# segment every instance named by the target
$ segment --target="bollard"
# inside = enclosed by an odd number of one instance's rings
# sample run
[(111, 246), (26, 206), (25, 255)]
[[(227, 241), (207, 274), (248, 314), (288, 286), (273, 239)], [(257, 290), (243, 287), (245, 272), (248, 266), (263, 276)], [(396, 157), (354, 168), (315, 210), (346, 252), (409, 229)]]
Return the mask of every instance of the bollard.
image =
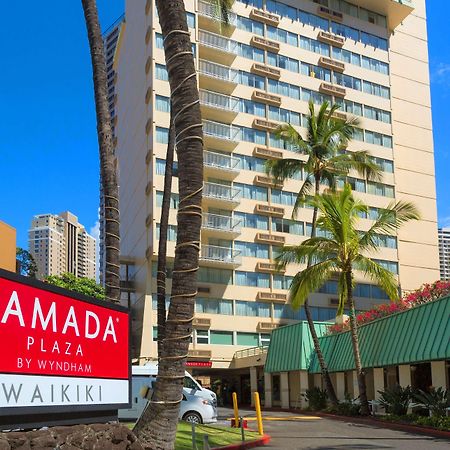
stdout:
[(209, 440), (209, 436), (208, 435), (204, 435), (203, 438), (203, 450), (210, 450)]
[(192, 448), (193, 450), (197, 450), (196, 439), (196, 434), (195, 423), (191, 423), (192, 444)]
[(257, 419), (258, 431), (259, 434), (262, 435), (264, 434), (263, 427), (262, 417), (260, 401), (259, 394), (258, 392), (254, 392), (254, 398), (256, 414)]
[(239, 414), (238, 405), (237, 394), (238, 393), (234, 392), (232, 394), (233, 407), (234, 411), (234, 427), (239, 427)]
[(245, 436), (244, 421), (242, 417), (240, 417), (240, 422), (241, 434), (241, 438), (242, 442), (245, 442)]

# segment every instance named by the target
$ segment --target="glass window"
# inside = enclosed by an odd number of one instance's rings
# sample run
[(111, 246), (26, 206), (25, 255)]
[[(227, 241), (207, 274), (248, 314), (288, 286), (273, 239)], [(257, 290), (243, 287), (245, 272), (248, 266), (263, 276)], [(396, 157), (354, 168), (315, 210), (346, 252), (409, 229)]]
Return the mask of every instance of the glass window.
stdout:
[(236, 315), (244, 316), (257, 317), (271, 317), (271, 307), (270, 303), (257, 302), (243, 301), (236, 300), (235, 304), (236, 306)]
[(156, 128), (156, 141), (157, 143), (168, 144), (169, 131), (167, 128), (157, 127)]
[(155, 75), (158, 80), (168, 81), (168, 74), (167, 70), (165, 66), (160, 64), (156, 64), (155, 69), (156, 69), (156, 73)]
[(239, 345), (250, 347), (255, 347), (259, 346), (259, 334), (257, 333), (251, 333), (237, 332), (237, 340), (236, 344)]
[(213, 344), (220, 345), (233, 345), (233, 332), (223, 331), (215, 331), (211, 330), (210, 333), (210, 344), (215, 345)]
[(206, 299), (208, 298), (196, 298), (195, 312), (200, 313), (215, 314), (232, 315), (233, 313), (233, 304), (232, 300)]
[(264, 230), (269, 230), (269, 222), (268, 217), (265, 216), (248, 213), (237, 212), (233, 215), (236, 219), (241, 220), (241, 226), (249, 228), (252, 228)]
[(245, 286), (257, 287), (268, 288), (270, 287), (270, 275), (268, 274), (249, 272), (240, 271), (236, 271), (235, 274), (236, 281), (236, 285)]
[(197, 330), (195, 331), (196, 337), (196, 343), (199, 344), (209, 344), (209, 331), (207, 330)]
[(170, 99), (167, 97), (156, 95), (155, 104), (156, 110), (162, 112), (170, 112)]
[(196, 21), (195, 14), (188, 12), (186, 13), (188, 26), (190, 28), (195, 28)]
[(205, 267), (200, 267), (198, 274), (198, 280), (201, 282), (213, 283), (222, 284), (232, 284), (232, 279), (233, 271), (226, 269), (221, 269)]
[(235, 250), (240, 251), (242, 256), (248, 257), (267, 259), (269, 258), (269, 245), (265, 244), (256, 243), (239, 241), (235, 241), (234, 246)]

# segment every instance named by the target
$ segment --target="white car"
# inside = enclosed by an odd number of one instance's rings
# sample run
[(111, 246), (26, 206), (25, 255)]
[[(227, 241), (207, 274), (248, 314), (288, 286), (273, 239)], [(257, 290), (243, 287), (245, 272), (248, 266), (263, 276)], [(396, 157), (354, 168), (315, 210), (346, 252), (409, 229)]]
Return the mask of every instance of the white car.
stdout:
[[(217, 399), (215, 393), (202, 387), (187, 371), (185, 374), (183, 392), (183, 400), (180, 406), (180, 410), (179, 419), (196, 423), (213, 423), (217, 422)], [(147, 387), (151, 388), (153, 383), (156, 379), (157, 371), (157, 363), (151, 362), (145, 365), (132, 367), (132, 395), (131, 408), (127, 409), (119, 409), (118, 416), (120, 420), (137, 420), (147, 404), (147, 399), (143, 398), (140, 393), (143, 388)]]

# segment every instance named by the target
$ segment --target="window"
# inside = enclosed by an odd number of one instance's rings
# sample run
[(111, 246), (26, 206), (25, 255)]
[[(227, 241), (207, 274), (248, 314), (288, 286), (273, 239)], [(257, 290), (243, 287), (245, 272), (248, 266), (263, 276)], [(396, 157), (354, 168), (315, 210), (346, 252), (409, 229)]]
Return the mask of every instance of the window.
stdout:
[(252, 228), (264, 230), (269, 230), (269, 221), (268, 217), (249, 213), (235, 212), (234, 217), (239, 220), (241, 220), (241, 226), (248, 228)]
[[(171, 194), (170, 207), (170, 208), (175, 209), (179, 208), (178, 207), (179, 201), (179, 195), (177, 194)], [(156, 194), (156, 204), (157, 208), (162, 206), (163, 192), (161, 191), (157, 191)]]
[(198, 298), (197, 296), (195, 308), (196, 313), (218, 314), (227, 315), (233, 315), (233, 304), (232, 300), (213, 299), (205, 298)]
[(260, 36), (264, 36), (264, 25), (260, 22), (255, 21), (251, 19), (242, 16), (238, 16), (237, 19), (237, 28)]
[(209, 331), (207, 330), (197, 330), (195, 331), (196, 337), (196, 343), (199, 344), (209, 344)]
[(374, 195), (383, 196), (391, 198), (394, 198), (394, 187), (380, 183), (371, 182), (367, 182), (367, 193)]
[(300, 36), (300, 47), (305, 50), (320, 54), (321, 55), (329, 57), (330, 55), (330, 47), (329, 45), (313, 39), (304, 36)]
[(237, 332), (236, 336), (237, 340), (236, 345), (238, 345), (250, 347), (255, 347), (259, 346), (259, 334), (257, 333), (253, 333)]
[(240, 108), (240, 112), (241, 112), (262, 117), (266, 117), (266, 108), (265, 104), (245, 99), (240, 99), (239, 104)]
[(195, 14), (188, 12), (186, 13), (188, 26), (190, 28), (195, 28), (196, 21)]
[(394, 274), (398, 274), (398, 263), (396, 262), (389, 261), (383, 260), (379, 260), (373, 259), (373, 261), (377, 263), (384, 268)]
[(212, 268), (206, 267), (201, 267), (198, 271), (198, 281), (203, 282), (209, 283), (226, 284), (232, 284), (232, 270)]
[(299, 10), (298, 13), (299, 21), (304, 25), (308, 25), (314, 28), (319, 28), (325, 31), (329, 31), (329, 21), (316, 15)]
[(265, 244), (256, 243), (239, 241), (235, 241), (235, 250), (240, 251), (242, 256), (249, 257), (267, 259), (269, 258), (269, 245)]
[(293, 277), (280, 275), (273, 275), (273, 288), (275, 289), (279, 289), (288, 290), (290, 287), (293, 280)]
[(234, 187), (241, 190), (242, 198), (260, 201), (268, 201), (268, 189), (264, 187), (257, 186), (238, 183), (234, 183)]
[(162, 34), (158, 33), (155, 33), (155, 42), (156, 48), (161, 49), (165, 48), (164, 47), (164, 40)]
[(300, 126), (300, 121), (301, 115), (298, 113), (281, 108), (274, 106), (269, 106), (269, 114), (268, 116), (270, 120), (274, 120), (287, 123), (294, 125)]
[(271, 335), (269, 334), (260, 334), (260, 340), (259, 345), (262, 346), (269, 346), (271, 338)]
[(298, 47), (298, 35), (282, 29), (274, 27), (267, 25), (267, 38), (274, 40), (292, 45)]
[(355, 41), (359, 41), (359, 34), (360, 34), (358, 30), (348, 26), (334, 22), (332, 22), (331, 25), (331, 30), (333, 33)]
[(297, 73), (299, 73), (299, 68), (300, 64), (298, 60), (282, 55), (273, 53), (271, 52), (267, 52), (267, 64), (274, 66)]
[(268, 274), (249, 272), (239, 271), (235, 272), (236, 281), (236, 285), (245, 286), (266, 288), (270, 288), (270, 275)]
[(345, 74), (342, 74), (334, 72), (333, 77), (333, 81), (334, 83), (345, 87), (348, 88), (361, 91), (362, 87), (361, 83), (361, 79), (356, 78)]
[[(177, 226), (173, 225), (169, 225), (168, 227), (167, 234), (167, 240), (173, 242), (175, 242), (177, 238)], [(156, 225), (156, 239), (159, 240), (160, 238), (160, 225), (158, 222)]]
[(364, 117), (374, 120), (379, 121), (386, 123), (391, 123), (391, 113), (380, 109), (368, 106), (364, 106)]
[(169, 113), (167, 112), (170, 112), (170, 99), (167, 97), (156, 95), (155, 102), (155, 106), (157, 111)]
[(390, 98), (390, 89), (387, 87), (374, 83), (367, 81), (363, 80), (363, 92), (373, 95), (388, 99)]
[(268, 92), (275, 94), (285, 96), (299, 100), (300, 98), (300, 87), (290, 84), (272, 79), (268, 79)]
[(241, 84), (258, 89), (264, 90), (265, 88), (265, 78), (261, 76), (242, 71), (240, 71), (240, 84)]
[(266, 145), (267, 132), (263, 131), (257, 130), (251, 128), (241, 127), (240, 128), (240, 136), (241, 140), (248, 142), (254, 143), (260, 145)]
[(256, 61), (262, 63), (264, 63), (264, 51), (243, 43), (238, 43), (238, 52), (239, 56)]
[(233, 156), (239, 159), (239, 163), (238, 167), (241, 169), (265, 173), (265, 160), (261, 158), (246, 155), (234, 154)]
[(361, 41), (363, 44), (371, 46), (375, 48), (387, 51), (388, 49), (388, 43), (387, 39), (381, 38), (377, 36), (361, 31)]
[(233, 345), (233, 332), (223, 331), (215, 331), (211, 330), (210, 333), (210, 344), (215, 345), (213, 344), (220, 345)]
[[(155, 169), (157, 175), (165, 175), (165, 171), (166, 161), (162, 159), (157, 158), (156, 160), (156, 164)], [(178, 163), (174, 160), (173, 167), (173, 176), (176, 177), (178, 176)]]
[(316, 78), (329, 82), (331, 81), (331, 70), (327, 69), (321, 67), (306, 63), (302, 62), (301, 65), (301, 71), (302, 75), (309, 76), (315, 78)]
[(279, 190), (277, 189), (271, 189), (271, 202), (284, 205), (290, 206), (294, 206), (297, 198), (297, 193)]
[(292, 234), (299, 235), (304, 235), (304, 223), (292, 220), (279, 218), (272, 218), (272, 231)]
[(159, 143), (164, 144), (168, 144), (169, 131), (167, 128), (157, 127), (156, 128), (156, 142)]
[(271, 307), (270, 303), (244, 301), (236, 300), (235, 305), (235, 314), (240, 316), (259, 317), (271, 317)]

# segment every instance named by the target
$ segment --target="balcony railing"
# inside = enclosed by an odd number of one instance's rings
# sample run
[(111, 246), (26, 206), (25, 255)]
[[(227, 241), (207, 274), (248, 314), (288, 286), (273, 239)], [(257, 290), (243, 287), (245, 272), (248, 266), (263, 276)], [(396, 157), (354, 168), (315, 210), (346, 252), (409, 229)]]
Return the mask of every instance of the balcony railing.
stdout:
[[(217, 8), (211, 4), (200, 0), (198, 3), (198, 13), (203, 16), (213, 19), (217, 21), (221, 21), (220, 13), (218, 14)], [(228, 20), (229, 26), (235, 26), (237, 22), (237, 15), (232, 12), (228, 12)]]
[(229, 216), (225, 216), (216, 214), (207, 213), (203, 215), (203, 227), (205, 228), (224, 231), (229, 232), (236, 232), (236, 233), (240, 232), (241, 226), (241, 220), (235, 219)]
[(239, 172), (239, 168), (238, 167), (240, 160), (237, 158), (222, 154), (208, 151), (204, 151), (204, 165), (209, 167), (223, 169), (223, 170)]
[(199, 93), (200, 97), (200, 101), (202, 105), (211, 107), (231, 112), (235, 112), (237, 114), (239, 111), (240, 106), (240, 102), (239, 98), (234, 97), (216, 93), (214, 92), (204, 90), (200, 90)]
[(201, 30), (199, 30), (198, 38), (201, 45), (205, 45), (205, 46), (220, 50), (224, 52), (235, 54), (237, 53), (237, 42), (226, 38), (220, 35)]
[(229, 125), (223, 124), (218, 122), (210, 121), (203, 121), (203, 131), (205, 135), (220, 139), (224, 139), (230, 141), (239, 141), (239, 132), (240, 132), (239, 128)]
[(268, 352), (268, 346), (260, 346), (258, 347), (254, 347), (242, 350), (236, 351), (234, 355), (234, 359), (238, 359), (243, 358), (257, 356), (265, 354), (269, 353)]
[(241, 191), (240, 189), (234, 188), (230, 186), (219, 184), (207, 182), (204, 183), (203, 196), (208, 198), (212, 198), (226, 201), (238, 203), (240, 201)]
[(224, 81), (234, 83), (238, 83), (239, 79), (239, 72), (228, 67), (223, 65), (204, 60), (199, 60), (199, 72), (204, 75), (212, 77), (217, 78)]
[(230, 248), (224, 247), (215, 246), (207, 245), (202, 245), (200, 259), (207, 261), (214, 261), (224, 263), (239, 265), (241, 262), (241, 251), (236, 251)]

